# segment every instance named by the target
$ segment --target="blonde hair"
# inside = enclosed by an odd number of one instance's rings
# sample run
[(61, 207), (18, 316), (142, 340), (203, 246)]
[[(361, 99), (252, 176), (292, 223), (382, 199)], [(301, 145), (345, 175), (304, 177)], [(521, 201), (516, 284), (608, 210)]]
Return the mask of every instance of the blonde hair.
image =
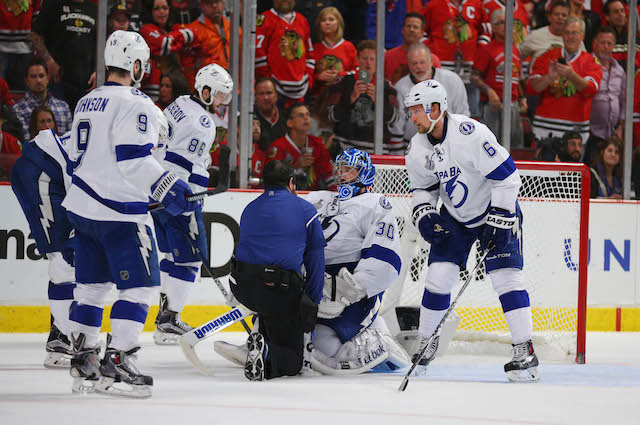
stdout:
[(338, 26), (336, 34), (337, 40), (339, 40), (343, 38), (345, 24), (342, 16), (338, 9), (334, 7), (326, 7), (320, 11), (315, 20), (315, 25), (316, 33), (318, 40), (324, 40), (324, 35), (321, 29), (320, 24), (321, 20), (327, 15), (332, 13), (338, 22)]

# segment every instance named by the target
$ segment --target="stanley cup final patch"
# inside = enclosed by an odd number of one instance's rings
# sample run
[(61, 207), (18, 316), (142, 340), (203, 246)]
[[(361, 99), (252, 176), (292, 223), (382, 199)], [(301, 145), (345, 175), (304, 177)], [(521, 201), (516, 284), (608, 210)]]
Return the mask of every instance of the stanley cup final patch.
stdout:
[(469, 135), (473, 133), (475, 129), (475, 125), (471, 122), (464, 122), (460, 124), (459, 129), (460, 133), (464, 135)]

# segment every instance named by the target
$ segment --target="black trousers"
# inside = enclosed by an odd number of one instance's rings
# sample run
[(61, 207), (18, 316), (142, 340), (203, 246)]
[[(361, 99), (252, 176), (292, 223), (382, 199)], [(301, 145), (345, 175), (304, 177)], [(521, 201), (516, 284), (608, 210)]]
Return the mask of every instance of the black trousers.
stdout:
[(280, 272), (271, 274), (261, 272), (260, 267), (237, 262), (232, 268), (232, 276), (237, 284), (231, 284), (231, 290), (238, 301), (258, 314), (259, 320), (259, 332), (264, 336), (268, 346), (268, 354), (265, 364), (265, 378), (270, 379), (282, 376), (293, 376), (299, 374), (303, 363), (304, 328), (301, 316), (301, 299), (303, 292), (304, 281), (290, 272), (284, 272), (287, 277), (282, 281)]

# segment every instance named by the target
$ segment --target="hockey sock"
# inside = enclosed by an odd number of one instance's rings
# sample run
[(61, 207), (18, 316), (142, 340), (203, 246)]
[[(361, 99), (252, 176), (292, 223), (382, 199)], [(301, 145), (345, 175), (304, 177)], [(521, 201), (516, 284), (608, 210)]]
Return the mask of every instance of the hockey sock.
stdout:
[(103, 308), (91, 305), (83, 304), (76, 301), (73, 301), (70, 308), (69, 318), (71, 322), (71, 332), (77, 332), (85, 334), (86, 338), (85, 343), (85, 347), (92, 348), (97, 345), (102, 321)]
[(436, 328), (444, 316), (450, 304), (450, 294), (437, 294), (425, 289), (420, 310), (420, 314), (419, 335), (424, 338), (429, 338)]
[(149, 306), (145, 304), (122, 300), (118, 300), (114, 304), (111, 311), (111, 316), (112, 339), (110, 347), (119, 350), (127, 351), (137, 344), (138, 338), (142, 331), (147, 317)]
[(73, 301), (73, 291), (75, 287), (75, 283), (68, 282), (55, 284), (50, 281), (48, 291), (49, 304), (51, 313), (54, 319), (54, 324), (64, 335), (69, 336), (71, 331), (71, 324), (69, 319), (70, 311), (70, 307)]
[(527, 291), (523, 290), (521, 291), (511, 291), (504, 294), (499, 297), (509, 329), (511, 333), (513, 343), (518, 344), (530, 340), (532, 336), (532, 318), (529, 297)]
[(200, 266), (184, 265), (172, 263), (167, 260), (163, 260), (165, 268), (168, 272), (166, 276), (161, 276), (167, 280), (163, 280), (164, 290), (168, 300), (167, 309), (171, 311), (181, 312), (186, 304), (189, 294), (198, 274), (200, 270)]

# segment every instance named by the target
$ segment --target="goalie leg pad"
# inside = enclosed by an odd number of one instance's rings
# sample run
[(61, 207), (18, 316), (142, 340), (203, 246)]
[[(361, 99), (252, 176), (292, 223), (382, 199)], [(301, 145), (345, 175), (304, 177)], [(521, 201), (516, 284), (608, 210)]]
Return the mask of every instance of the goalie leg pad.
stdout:
[(214, 341), (214, 351), (227, 360), (239, 366), (244, 367), (249, 352), (246, 344), (237, 345), (228, 343), (223, 341)]
[(377, 330), (381, 334), (384, 341), (387, 345), (389, 354), (387, 360), (376, 367), (376, 370), (385, 371), (392, 371), (406, 367), (411, 364), (411, 358), (407, 352), (393, 336), (389, 330), (384, 319), (379, 315), (370, 326)]
[(359, 334), (362, 330), (370, 325), (377, 316), (381, 303), (382, 293), (373, 297), (364, 299), (345, 308), (340, 316), (332, 319), (318, 319), (318, 324), (327, 326), (334, 330), (343, 344), (349, 341)]

